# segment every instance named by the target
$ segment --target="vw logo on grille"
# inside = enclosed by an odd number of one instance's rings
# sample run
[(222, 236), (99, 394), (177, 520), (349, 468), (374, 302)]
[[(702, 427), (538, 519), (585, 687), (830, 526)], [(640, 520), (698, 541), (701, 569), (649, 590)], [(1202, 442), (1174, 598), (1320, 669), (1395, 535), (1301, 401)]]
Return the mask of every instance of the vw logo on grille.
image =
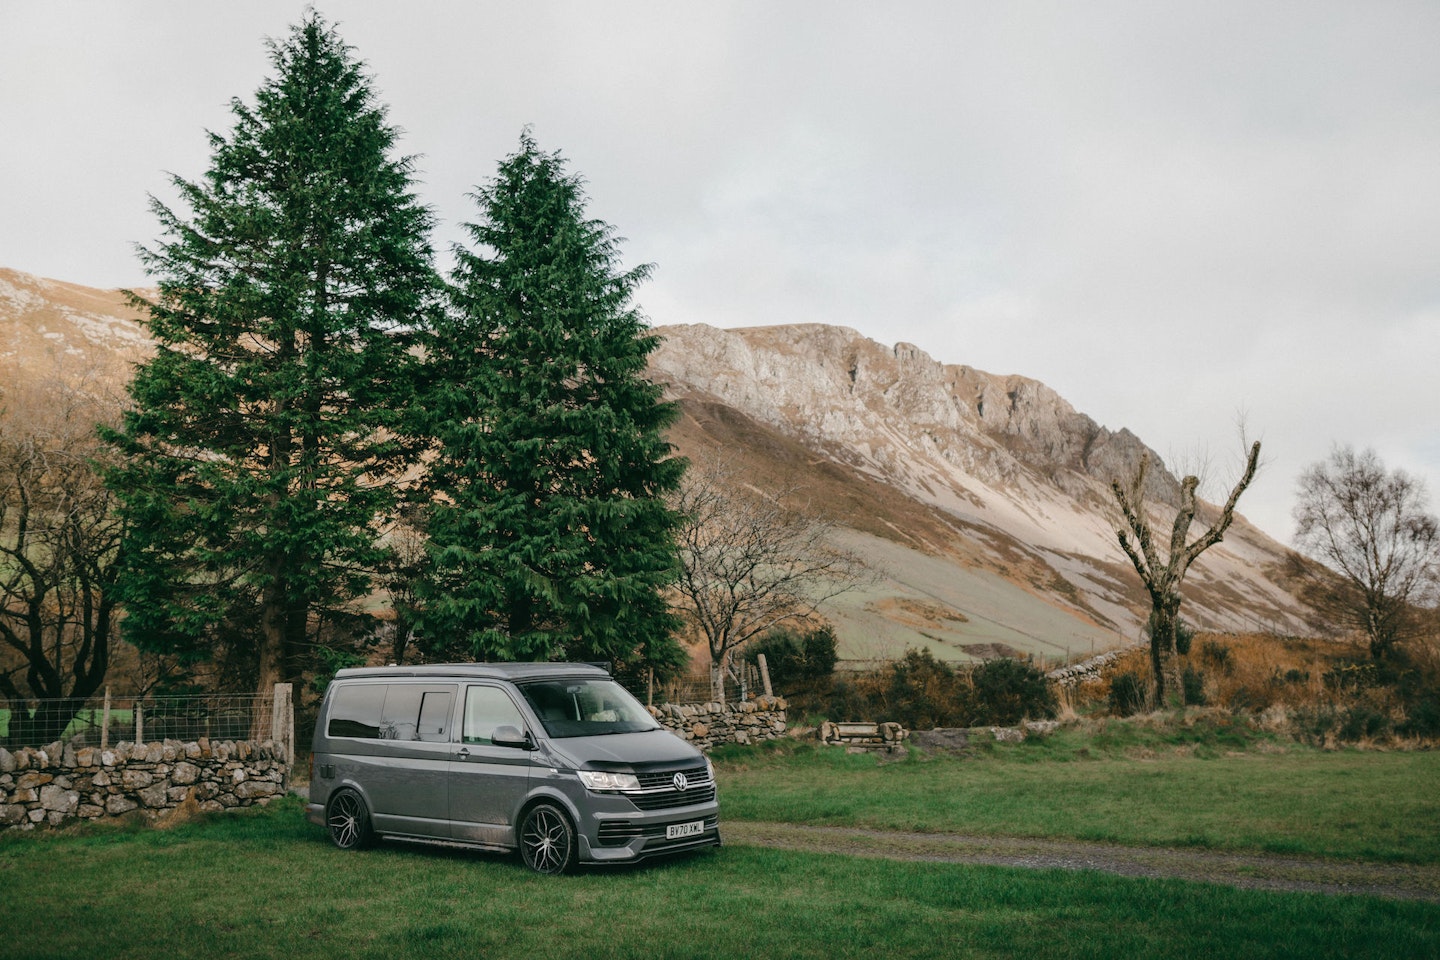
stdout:
[(688, 787), (688, 780), (684, 773), (676, 773), (672, 781), (676, 790), (684, 792)]

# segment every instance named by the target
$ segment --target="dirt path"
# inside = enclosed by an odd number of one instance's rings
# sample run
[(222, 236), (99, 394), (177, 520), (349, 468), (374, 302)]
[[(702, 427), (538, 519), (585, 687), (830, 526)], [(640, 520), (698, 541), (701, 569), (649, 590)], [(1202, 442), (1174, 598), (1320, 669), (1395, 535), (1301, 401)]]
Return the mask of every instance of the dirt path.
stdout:
[(1042, 869), (1094, 870), (1129, 877), (1182, 879), (1256, 889), (1376, 896), (1440, 903), (1440, 867), (1329, 860), (1259, 854), (1244, 854), (1192, 849), (1133, 847), (1098, 843), (897, 832), (852, 828), (730, 821), (725, 821), (722, 832), (726, 843), (905, 860), (979, 864)]

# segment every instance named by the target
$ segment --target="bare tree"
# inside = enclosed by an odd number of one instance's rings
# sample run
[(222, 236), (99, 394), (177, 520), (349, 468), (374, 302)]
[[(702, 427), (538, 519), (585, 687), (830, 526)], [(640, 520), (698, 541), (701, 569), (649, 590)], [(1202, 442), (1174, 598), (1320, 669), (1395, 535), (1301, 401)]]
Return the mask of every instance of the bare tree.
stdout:
[[(11, 703), (10, 738), (17, 743), (48, 743), (60, 737), (76, 713), (104, 681), (117, 631), (118, 600), (114, 585), (123, 526), (112, 510), (113, 500), (94, 467), (95, 459), (107, 455), (94, 431), (97, 421), (118, 415), (119, 404), (103, 395), (102, 380), (75, 378), (34, 378), (13, 370), (0, 380), (5, 386), (0, 413), (0, 653), (0, 696)], [(32, 698), (41, 702), (32, 714), (24, 704)]]
[(1373, 657), (1382, 658), (1419, 627), (1418, 605), (1434, 602), (1440, 587), (1440, 523), (1428, 511), (1428, 499), (1422, 482), (1401, 470), (1389, 471), (1371, 448), (1357, 454), (1350, 446), (1336, 447), (1328, 460), (1312, 464), (1300, 477), (1295, 511), (1297, 547), (1340, 577), (1311, 574), (1305, 596), (1320, 610), (1365, 634)]
[(791, 482), (772, 492), (748, 488), (730, 467), (717, 461), (691, 467), (672, 503), (686, 519), (676, 538), (681, 575), (676, 585), (684, 611), (708, 641), (713, 681), (719, 689), (734, 650), (778, 625), (808, 619), (826, 601), (854, 587), (865, 567), (857, 557), (832, 543), (833, 522), (804, 510), (800, 488)]
[(1197, 514), (1199, 478), (1194, 473), (1184, 477), (1180, 486), (1179, 507), (1172, 523), (1168, 546), (1157, 545), (1144, 499), (1145, 483), (1150, 464), (1149, 453), (1143, 455), (1128, 485), (1112, 480), (1111, 489), (1119, 505), (1123, 521), (1116, 531), (1120, 546), (1135, 567), (1152, 605), (1148, 625), (1156, 704), (1182, 692), (1176, 638), (1181, 602), (1180, 586), (1191, 564), (1208, 548), (1220, 542), (1232, 522), (1236, 504), (1257, 470), (1261, 443), (1254, 442), (1249, 449), (1243, 473), (1231, 491), (1217, 518), (1200, 537), (1187, 543), (1190, 528)]

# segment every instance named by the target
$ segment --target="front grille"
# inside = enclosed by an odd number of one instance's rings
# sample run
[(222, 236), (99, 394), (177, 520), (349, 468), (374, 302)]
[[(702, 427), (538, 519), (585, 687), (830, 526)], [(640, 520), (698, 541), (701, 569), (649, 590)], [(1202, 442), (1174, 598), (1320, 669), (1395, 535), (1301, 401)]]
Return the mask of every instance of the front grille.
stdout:
[[(641, 824), (620, 820), (610, 820), (599, 823), (598, 838), (599, 845), (609, 847), (622, 846), (636, 839), (646, 839), (646, 850), (652, 850), (671, 844), (679, 845), (692, 844), (702, 838), (697, 836), (686, 837), (676, 840), (667, 840), (665, 834), (668, 823), (650, 824)], [(705, 829), (707, 833), (718, 828), (718, 817), (712, 816), (705, 819)]]
[(678, 772), (684, 775), (687, 785), (685, 790), (677, 790), (674, 780), (678, 771), (637, 773), (641, 788), (637, 791), (624, 791), (624, 795), (641, 810), (650, 811), (712, 802), (717, 794), (707, 766), (699, 766)]
[(647, 794), (628, 793), (626, 795), (639, 810), (650, 811), (712, 802), (716, 796), (713, 785), (707, 785), (701, 788), (690, 788), (683, 792), (673, 789)]
[(710, 783), (710, 775), (707, 767), (702, 765), (678, 771), (673, 770), (661, 772), (643, 772), (636, 774), (641, 790), (668, 789), (673, 789), (673, 779), (677, 772), (683, 774), (691, 787)]

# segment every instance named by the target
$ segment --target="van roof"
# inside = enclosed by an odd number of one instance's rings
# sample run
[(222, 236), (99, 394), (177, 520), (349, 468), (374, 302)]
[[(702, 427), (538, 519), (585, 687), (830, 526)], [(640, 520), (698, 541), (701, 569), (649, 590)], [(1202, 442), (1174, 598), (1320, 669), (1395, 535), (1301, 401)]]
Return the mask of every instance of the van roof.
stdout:
[(505, 662), (501, 663), (464, 663), (354, 668), (345, 668), (336, 672), (335, 679), (374, 679), (415, 677), (419, 678), (504, 679), (512, 682), (563, 677), (609, 677), (609, 672), (594, 664), (551, 662)]

